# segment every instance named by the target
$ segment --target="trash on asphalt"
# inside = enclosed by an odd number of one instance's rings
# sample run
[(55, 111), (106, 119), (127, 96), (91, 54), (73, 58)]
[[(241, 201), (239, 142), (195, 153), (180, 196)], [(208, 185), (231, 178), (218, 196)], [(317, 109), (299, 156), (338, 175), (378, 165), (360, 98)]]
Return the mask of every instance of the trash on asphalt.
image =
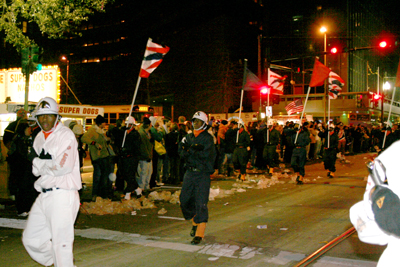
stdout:
[(167, 212), (168, 211), (164, 208), (163, 208), (159, 210), (158, 213), (160, 215), (166, 214)]

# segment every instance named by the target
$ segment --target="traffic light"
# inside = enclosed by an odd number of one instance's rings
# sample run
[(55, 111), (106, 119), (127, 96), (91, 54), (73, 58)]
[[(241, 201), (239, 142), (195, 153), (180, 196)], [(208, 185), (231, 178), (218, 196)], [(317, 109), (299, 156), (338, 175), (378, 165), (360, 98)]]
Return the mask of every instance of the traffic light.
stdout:
[(377, 107), (379, 102), (379, 100), (383, 99), (382, 98), (382, 95), (377, 93), (374, 93), (372, 97), (372, 100), (375, 107)]
[(31, 49), (31, 73), (32, 73), (38, 70), (42, 70), (42, 66), (39, 62), (41, 58), (42, 50), (40, 47), (36, 46), (32, 46)]
[(280, 102), (280, 96), (278, 95), (273, 94), (272, 97), (272, 104), (277, 104), (277, 106)]
[(362, 101), (363, 95), (357, 95), (356, 102), (356, 107), (358, 108), (362, 108)]
[(387, 43), (385, 40), (379, 42), (379, 47), (382, 48), (386, 48), (388, 44)]
[(338, 48), (336, 47), (332, 47), (330, 51), (331, 54), (337, 54), (338, 52)]
[(23, 75), (27, 75), (25, 74), (27, 73), (29, 68), (30, 54), (30, 49), (28, 48), (23, 48), (21, 51), (21, 66)]
[(269, 88), (267, 86), (264, 86), (260, 87), (260, 92), (264, 95), (265, 95), (269, 93)]

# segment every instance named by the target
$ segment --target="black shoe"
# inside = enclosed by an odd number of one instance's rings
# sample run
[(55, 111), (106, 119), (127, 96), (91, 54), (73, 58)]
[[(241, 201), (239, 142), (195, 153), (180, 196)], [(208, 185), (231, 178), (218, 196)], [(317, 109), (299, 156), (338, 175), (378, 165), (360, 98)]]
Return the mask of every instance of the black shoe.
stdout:
[(193, 226), (190, 232), (190, 236), (194, 237), (196, 233), (197, 229), (197, 226)]
[(202, 238), (203, 237), (195, 236), (191, 242), (192, 245), (197, 245), (201, 242)]
[(297, 185), (302, 185), (303, 183), (303, 181), (297, 181)]

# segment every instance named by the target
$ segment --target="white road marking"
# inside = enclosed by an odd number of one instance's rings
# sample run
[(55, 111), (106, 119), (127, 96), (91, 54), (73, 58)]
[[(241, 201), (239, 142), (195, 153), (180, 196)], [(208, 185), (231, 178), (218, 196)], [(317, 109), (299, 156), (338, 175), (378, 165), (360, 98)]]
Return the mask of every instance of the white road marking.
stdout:
[[(252, 258), (256, 255), (262, 254), (262, 248), (252, 247), (241, 247), (236, 245), (224, 244), (208, 244), (197, 246), (172, 242), (160, 241), (160, 237), (154, 236), (147, 236), (133, 233), (129, 233), (95, 228), (87, 229), (75, 229), (75, 235), (78, 236), (91, 239), (99, 239), (144, 246), (188, 252), (205, 254), (215, 256), (208, 259), (212, 261), (216, 260), (220, 257), (224, 257), (240, 259), (244, 260)], [(325, 267), (356, 266), (371, 267), (376, 266), (377, 262), (337, 258), (324, 256), (313, 264), (317, 267)], [(271, 258), (266, 256), (265, 262), (281, 265), (285, 265), (294, 261), (301, 261), (305, 256), (304, 254), (282, 251), (276, 256)], [(19, 229), (25, 229), (27, 220), (18, 219), (0, 218), (0, 227)], [(158, 216), (162, 218), (167, 216)], [(182, 218), (170, 217), (176, 219)]]

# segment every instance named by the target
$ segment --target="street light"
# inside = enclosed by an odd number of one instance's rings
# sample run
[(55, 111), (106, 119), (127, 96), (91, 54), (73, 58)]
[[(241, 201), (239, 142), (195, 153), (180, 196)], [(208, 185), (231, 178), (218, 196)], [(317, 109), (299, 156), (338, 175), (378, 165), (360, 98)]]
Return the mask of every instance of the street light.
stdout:
[[(320, 29), (320, 32), (324, 34), (324, 64), (326, 67), (326, 62), (327, 44), (327, 34), (326, 36), (327, 28), (324, 26), (323, 25)], [(324, 122), (326, 122), (326, 100), (327, 96), (326, 83), (326, 79), (324, 82)]]
[(68, 95), (69, 93), (68, 89), (69, 85), (69, 60), (66, 56), (62, 56), (61, 59), (62, 60), (67, 62), (67, 68), (66, 83), (66, 103), (68, 103)]

